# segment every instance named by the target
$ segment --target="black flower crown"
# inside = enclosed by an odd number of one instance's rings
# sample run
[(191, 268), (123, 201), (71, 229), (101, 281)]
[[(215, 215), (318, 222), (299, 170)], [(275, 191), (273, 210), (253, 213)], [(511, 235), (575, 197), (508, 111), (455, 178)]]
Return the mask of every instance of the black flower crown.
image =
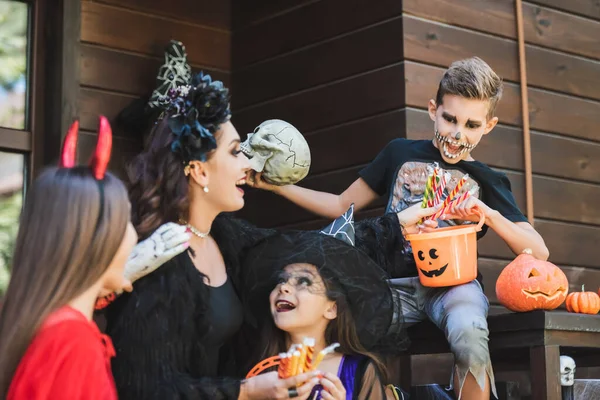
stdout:
[(189, 85), (179, 86), (169, 91), (170, 100), (166, 111), (169, 127), (175, 136), (171, 149), (175, 154), (179, 155), (185, 166), (192, 160), (206, 161), (208, 153), (217, 148), (216, 139), (214, 135), (221, 125), (229, 120), (231, 115), (229, 104), (229, 93), (221, 81), (213, 81), (210, 76), (201, 72), (194, 77)]

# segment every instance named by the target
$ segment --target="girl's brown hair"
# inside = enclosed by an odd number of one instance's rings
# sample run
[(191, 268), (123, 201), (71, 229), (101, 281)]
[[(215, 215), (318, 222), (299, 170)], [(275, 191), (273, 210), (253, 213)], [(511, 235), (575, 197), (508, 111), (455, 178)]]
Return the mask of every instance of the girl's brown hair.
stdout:
[[(321, 276), (326, 287), (326, 297), (331, 301), (335, 301), (337, 308), (337, 318), (329, 322), (325, 332), (325, 340), (327, 345), (338, 342), (341, 345), (335, 350), (342, 354), (364, 355), (372, 361), (384, 382), (387, 380), (387, 370), (384, 362), (374, 353), (367, 351), (361, 343), (356, 328), (356, 323), (352, 315), (352, 312), (346, 300), (346, 293), (331, 280)], [(287, 351), (286, 333), (275, 326), (272, 318), (269, 318), (264, 325), (266, 342), (261, 358), (262, 359)]]
[(5, 397), (16, 369), (37, 331), (47, 316), (88, 290), (107, 270), (123, 240), (129, 219), (129, 208), (126, 188), (119, 179), (107, 172), (103, 181), (97, 181), (89, 167), (49, 168), (33, 184), (26, 198), (15, 247), (11, 280), (0, 308), (0, 399)]

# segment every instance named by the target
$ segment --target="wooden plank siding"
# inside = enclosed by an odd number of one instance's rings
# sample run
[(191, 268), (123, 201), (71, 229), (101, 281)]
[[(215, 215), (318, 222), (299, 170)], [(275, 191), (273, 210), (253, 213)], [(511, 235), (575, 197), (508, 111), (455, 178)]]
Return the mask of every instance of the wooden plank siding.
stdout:
[[(593, 48), (595, 41), (586, 32), (600, 33), (600, 22), (541, 5), (524, 2), (526, 53), (529, 86), (530, 116), (534, 181), (534, 206), (537, 228), (544, 236), (550, 248), (551, 260), (560, 264), (600, 268), (594, 256), (594, 242), (600, 238), (600, 211), (586, 199), (600, 189), (598, 176), (600, 136), (593, 127), (600, 122), (600, 49)], [(524, 209), (524, 186), (517, 44), (513, 1), (484, 1), (404, 0), (404, 47), (406, 76), (407, 134), (409, 138), (424, 138), (430, 135), (431, 125), (425, 110), (426, 103), (435, 91), (444, 68), (455, 59), (478, 55), (485, 59), (505, 80), (505, 94), (498, 107), (500, 124), (474, 152), (474, 156), (494, 167), (507, 170), (520, 206)], [(491, 234), (481, 244), (481, 252), (489, 256), (491, 248), (502, 247)], [(566, 26), (579, 33), (577, 37), (560, 35)], [(544, 38), (532, 33), (541, 24), (544, 30)], [(592, 241), (582, 241), (582, 235), (591, 235)], [(493, 293), (487, 289), (488, 297), (495, 298)]]
[[(596, 291), (600, 285), (600, 262), (597, 257), (597, 244), (600, 239), (600, 212), (590, 196), (600, 193), (600, 135), (595, 128), (600, 122), (600, 48), (596, 39), (600, 34), (600, 9), (594, 1), (576, 1), (535, 0), (523, 2), (523, 7), (532, 155), (535, 226), (544, 238), (550, 251), (550, 260), (559, 265), (568, 276), (571, 290), (580, 290), (582, 283)], [(426, 109), (427, 101), (434, 96), (444, 69), (454, 60), (477, 55), (487, 61), (505, 81), (505, 92), (497, 111), (500, 123), (482, 142), (474, 152), (474, 157), (507, 174), (520, 207), (525, 209), (524, 164), (518, 51), (516, 37), (515, 1), (511, 0), (403, 0), (405, 93), (406, 97), (406, 134), (408, 138), (430, 138), (432, 127)], [(495, 292), (495, 282), (500, 271), (514, 256), (496, 234), (490, 232), (479, 244), (480, 261), (479, 267), (484, 277), (485, 292), (492, 306), (490, 313), (507, 312), (499, 305)], [(412, 364), (421, 371), (431, 364), (432, 358), (425, 357)], [(446, 375), (442, 370), (427, 379), (444, 382)], [(521, 394), (528, 394), (528, 384), (526, 375), (521, 383)], [(516, 378), (498, 372), (498, 380)]]
[[(514, 0), (405, 0), (400, 11), (396, 1), (369, 7), (357, 0), (350, 1), (347, 8), (329, 24), (322, 24), (339, 1), (304, 2), (290, 10), (265, 0), (264, 13), (244, 13), (234, 1), (233, 53), (234, 122), (241, 133), (248, 132), (266, 118), (280, 118), (293, 122), (306, 136), (313, 154), (311, 173), (302, 184), (307, 187), (339, 193), (356, 179), (358, 171), (371, 160), (388, 141), (396, 137), (423, 139), (431, 137), (432, 125), (425, 110), (427, 102), (433, 96), (445, 68), (454, 60), (477, 55), (485, 59), (505, 81), (505, 93), (498, 109), (500, 124), (473, 153), (476, 158), (507, 173), (520, 206), (523, 210), (525, 201), (520, 97)], [(600, 52), (594, 39), (600, 33), (600, 22), (556, 8), (551, 1), (524, 4), (531, 129), (535, 216), (538, 228), (551, 248), (551, 261), (575, 268), (600, 268), (594, 257), (594, 243), (600, 239), (600, 214), (593, 203), (600, 193), (600, 136), (594, 128), (600, 124)], [(252, 221), (269, 226), (295, 228), (316, 228), (327, 222), (269, 193), (250, 191), (243, 214)], [(483, 257), (511, 259), (511, 251), (491, 232), (481, 243), (480, 250)], [(381, 214), (384, 205), (380, 200), (358, 216)], [(576, 25), (578, 33), (566, 34), (563, 30)], [(493, 286), (488, 285), (487, 294), (494, 300)]]
[[(525, 210), (525, 186), (520, 84), (515, 7), (514, 0), (423, 0), (383, 1), (371, 4), (358, 0), (303, 1), (285, 9), (285, 2), (255, 1), (253, 11), (241, 1), (233, 3), (233, 54), (234, 122), (241, 133), (249, 132), (265, 118), (282, 118), (296, 125), (307, 137), (314, 158), (310, 174), (301, 184), (305, 187), (339, 193), (357, 178), (357, 173), (393, 138), (430, 139), (433, 127), (425, 108), (429, 99), (434, 97), (443, 71), (455, 60), (476, 55), (487, 61), (505, 81), (505, 93), (498, 107), (499, 125), (476, 149), (473, 156), (508, 175), (519, 206)], [(523, 3), (532, 153), (535, 224), (550, 249), (551, 261), (561, 266), (570, 279), (570, 290), (577, 290), (583, 283), (592, 288), (600, 287), (600, 264), (595, 251), (600, 238), (600, 214), (594, 200), (600, 195), (600, 135), (595, 127), (600, 126), (600, 8), (594, 1), (531, 0)], [(329, 223), (270, 193), (249, 191), (243, 215), (258, 224), (289, 229), (317, 229)], [(479, 243), (480, 263), (486, 293), (492, 305), (491, 313), (506, 312), (495, 296), (495, 281), (502, 268), (515, 256), (492, 231)], [(382, 214), (385, 205), (382, 199), (357, 215), (357, 219)], [(424, 374), (440, 382), (439, 374)]]
[[(233, 1), (232, 76), (233, 98), (233, 121), (241, 135), (250, 132), (264, 119), (275, 118), (287, 120), (303, 132), (311, 148), (313, 162), (310, 175), (302, 184), (310, 188), (338, 192), (355, 180), (359, 169), (374, 158), (387, 142), (404, 134), (405, 119), (404, 112), (405, 101), (401, 2), (385, 0), (374, 3), (363, 0), (296, 1), (292, 7), (282, 8), (284, 2), (254, 1), (252, 11), (241, 1)], [(315, 221), (315, 216), (286, 201), (266, 192), (248, 191), (243, 216), (260, 225), (281, 227), (300, 222)], [(381, 201), (370, 206), (366, 212), (383, 205)]]
[[(231, 66), (231, 10), (229, 1), (216, 2), (183, 0), (168, 2), (157, 0), (81, 0), (81, 25), (79, 67), (80, 71), (79, 110), (84, 143), (78, 157), (84, 159), (93, 149), (98, 114), (104, 114), (112, 121), (123, 108), (136, 98), (150, 93), (154, 88), (156, 74), (164, 59), (164, 48), (172, 38), (185, 43), (189, 61), (194, 71), (203, 70), (229, 85)], [(115, 138), (110, 168), (122, 174), (124, 164), (141, 149), (141, 134), (133, 136), (120, 130), (117, 125), (114, 130)]]

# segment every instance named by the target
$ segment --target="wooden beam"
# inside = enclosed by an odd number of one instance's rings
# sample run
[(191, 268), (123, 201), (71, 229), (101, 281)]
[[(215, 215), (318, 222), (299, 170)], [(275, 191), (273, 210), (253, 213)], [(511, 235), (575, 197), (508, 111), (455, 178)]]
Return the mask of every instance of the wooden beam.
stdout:
[(32, 146), (31, 139), (32, 137), (31, 132), (13, 129), (8, 128), (0, 127), (0, 149), (4, 148), (8, 149), (26, 152), (31, 151)]
[(79, 68), (80, 44), (81, 0), (58, 0), (51, 8), (49, 3), (44, 15), (40, 14), (39, 18), (46, 18), (48, 25), (45, 30), (45, 54), (47, 54), (46, 67), (46, 84), (43, 99), (47, 105), (42, 133), (41, 129), (33, 135), (43, 135), (43, 149), (37, 150), (43, 153), (42, 163), (47, 164), (55, 162), (59, 155), (62, 139), (73, 120), (78, 117), (79, 113), (78, 105), (80, 72)]
[(520, 0), (516, 0), (516, 10), (517, 28), (519, 59), (520, 83), (523, 126), (523, 133), (525, 177), (526, 199), (526, 214), (529, 221), (532, 226), (534, 225), (533, 190), (532, 175), (531, 148), (531, 144), (529, 126), (529, 106), (527, 88), (527, 81), (526, 62), (524, 37), (522, 4)]
[(530, 348), (530, 364), (532, 388), (532, 398), (537, 399), (558, 400), (561, 398), (560, 383), (559, 346), (539, 346)]
[[(27, 151), (31, 151), (31, 155), (27, 161), (29, 165), (29, 172), (26, 180), (31, 181), (43, 167), (44, 159), (44, 133), (43, 128), (45, 124), (46, 106), (44, 95), (46, 84), (46, 75), (45, 71), (47, 55), (47, 46), (45, 42), (45, 31), (47, 24), (51, 25), (48, 19), (48, 1), (36, 1), (31, 4), (31, 14), (30, 23), (32, 26), (30, 38), (29, 63), (29, 94), (28, 99), (29, 105), (29, 111), (27, 115), (29, 121), (27, 136)], [(12, 139), (25, 139), (25, 135), (18, 135), (11, 133)]]

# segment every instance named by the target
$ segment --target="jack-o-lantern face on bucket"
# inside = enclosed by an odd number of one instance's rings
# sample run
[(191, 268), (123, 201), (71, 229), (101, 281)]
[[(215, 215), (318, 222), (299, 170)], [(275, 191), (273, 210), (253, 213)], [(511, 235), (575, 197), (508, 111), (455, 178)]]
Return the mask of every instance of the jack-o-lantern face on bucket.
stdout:
[(405, 237), (410, 241), (420, 283), (427, 287), (447, 287), (467, 283), (477, 278), (477, 244), (476, 235), (485, 221), (483, 213), (478, 225), (471, 224), (438, 228), (433, 232), (413, 234)]
[(445, 271), (448, 266), (448, 263), (443, 264), (445, 265), (440, 266), (442, 263), (439, 258), (438, 249), (432, 248), (425, 255), (424, 251), (420, 250), (417, 253), (418, 258), (424, 263), (429, 265), (431, 268), (427, 270), (420, 268), (420, 270), (426, 277), (431, 278), (441, 276)]
[(550, 262), (538, 260), (528, 253), (524, 252), (503, 269), (496, 283), (496, 292), (499, 302), (510, 310), (522, 312), (538, 309), (552, 310), (560, 306), (566, 298), (568, 290), (568, 282), (566, 276), (562, 270)]

